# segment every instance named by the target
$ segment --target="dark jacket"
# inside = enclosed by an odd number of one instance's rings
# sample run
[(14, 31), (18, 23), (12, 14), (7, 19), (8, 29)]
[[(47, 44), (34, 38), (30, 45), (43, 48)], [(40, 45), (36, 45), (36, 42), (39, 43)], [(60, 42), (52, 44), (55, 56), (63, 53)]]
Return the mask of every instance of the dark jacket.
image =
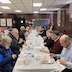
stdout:
[(19, 38), (22, 38), (24, 40), (20, 45), (19, 43), (20, 47), (23, 47), (21, 46), (25, 43), (23, 42), (26, 41), (25, 36), (21, 30), (20, 30), (19, 34)]
[(39, 35), (43, 36), (41, 37), (46, 36), (46, 30), (42, 30), (42, 32), (41, 30)]
[(11, 72), (12, 68), (11, 67), (11, 63), (13, 59), (11, 55), (12, 55), (12, 53), (11, 49), (5, 49), (5, 47), (3, 47), (0, 43), (0, 71), (3, 72)]
[(9, 34), (9, 35), (12, 39), (11, 46), (10, 47), (14, 54), (18, 55), (20, 53), (19, 48), (20, 50), (20, 46), (17, 39), (10, 33)]
[(25, 36), (21, 30), (19, 32), (19, 38), (23, 38), (21, 39), (25, 40)]
[(49, 40), (48, 36), (44, 41), (46, 43), (45, 46), (49, 48), (47, 49), (50, 49), (54, 42), (51, 38)]

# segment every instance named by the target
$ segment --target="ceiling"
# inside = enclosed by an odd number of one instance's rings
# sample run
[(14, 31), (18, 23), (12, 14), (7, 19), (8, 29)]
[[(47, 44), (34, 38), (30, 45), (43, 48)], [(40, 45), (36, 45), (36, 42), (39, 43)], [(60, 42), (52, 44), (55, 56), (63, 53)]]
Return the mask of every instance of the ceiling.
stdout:
[[(72, 0), (9, 0), (13, 3), (9, 4), (4, 4), (0, 2), (0, 6), (6, 6), (10, 7), (12, 9), (3, 9), (0, 7), (0, 12), (5, 13), (15, 13), (16, 14), (15, 10), (19, 10), (23, 11), (19, 13), (21, 14), (31, 14), (35, 11), (39, 11), (38, 12), (43, 14), (44, 13), (50, 13), (54, 11), (56, 11), (52, 9), (59, 8), (60, 8), (72, 2)], [(42, 6), (40, 7), (33, 7), (33, 3), (42, 3)], [(41, 8), (47, 8), (47, 10), (45, 11), (40, 11)]]

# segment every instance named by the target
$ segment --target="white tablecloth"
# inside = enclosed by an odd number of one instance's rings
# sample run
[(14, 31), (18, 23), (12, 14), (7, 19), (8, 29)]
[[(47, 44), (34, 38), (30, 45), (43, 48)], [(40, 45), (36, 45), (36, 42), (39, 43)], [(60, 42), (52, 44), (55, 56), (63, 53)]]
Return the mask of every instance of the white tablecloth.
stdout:
[[(55, 62), (51, 64), (46, 64), (42, 63), (44, 64), (40, 63), (40, 60), (36, 60), (34, 57), (30, 57), (31, 59), (31, 61), (29, 65), (24, 65), (26, 64), (19, 65), (18, 62), (20, 61), (17, 61), (13, 70), (13, 72), (33, 72), (31, 71), (36, 72), (41, 72), (39, 71), (44, 72), (50, 72), (54, 70), (58, 70), (56, 69), (61, 70), (63, 69)], [(21, 53), (24, 53), (22, 52), (27, 53), (32, 53), (34, 55), (39, 54), (37, 55), (46, 56), (50, 56), (46, 53), (40, 52), (39, 50), (33, 49), (28, 50), (24, 48), (23, 49)]]
[[(14, 67), (13, 72), (54, 72), (53, 70), (62, 70), (62, 68), (57, 64), (57, 62), (55, 62), (51, 64), (44, 64), (44, 63), (41, 63), (41, 61), (40, 60), (36, 60), (35, 57), (32, 57), (31, 56), (29, 57), (31, 59), (30, 64), (27, 65), (23, 63), (22, 64), (19, 64), (19, 60), (17, 60), (16, 64), (15, 64), (15, 67)], [(33, 37), (30, 37), (31, 35), (30, 34), (29, 39), (26, 42), (28, 43), (28, 45), (30, 45), (30, 42), (33, 42), (31, 44), (32, 45), (32, 49), (29, 49), (26, 46), (23, 46), (23, 49), (22, 49), (21, 54), (24, 54), (24, 53), (30, 53), (35, 56), (37, 54), (37, 55), (40, 55), (41, 57), (46, 56), (50, 58), (50, 57), (48, 53), (44, 53), (40, 51), (39, 50), (38, 48), (35, 48), (35, 47), (38, 47), (41, 46), (41, 44), (43, 44), (43, 40), (41, 36), (37, 36), (37, 37), (32, 35)], [(38, 41), (38, 44), (37, 44), (37, 41)], [(22, 58), (24, 58), (23, 56)], [(34, 43), (34, 45), (33, 44)], [(20, 58), (20, 57), (18, 59)], [(38, 45), (39, 44), (39, 45)]]

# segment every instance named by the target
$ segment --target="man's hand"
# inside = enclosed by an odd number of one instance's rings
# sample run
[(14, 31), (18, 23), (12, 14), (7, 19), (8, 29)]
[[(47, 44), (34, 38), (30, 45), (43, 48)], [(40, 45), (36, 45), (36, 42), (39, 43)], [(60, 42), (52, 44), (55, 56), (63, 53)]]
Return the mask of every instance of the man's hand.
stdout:
[(23, 41), (23, 39), (21, 37), (18, 43), (21, 44)]
[(49, 55), (52, 57), (56, 57), (56, 54), (52, 53)]
[(42, 48), (38, 49), (43, 52), (45, 50)]
[(26, 42), (25, 41), (24, 45), (27, 46)]
[(12, 57), (14, 59), (18, 56), (15, 54), (13, 54)]
[(59, 63), (63, 65), (67, 65), (67, 62), (64, 60), (59, 60)]
[(40, 48), (40, 51), (47, 53), (50, 53), (49, 50), (42, 48)]

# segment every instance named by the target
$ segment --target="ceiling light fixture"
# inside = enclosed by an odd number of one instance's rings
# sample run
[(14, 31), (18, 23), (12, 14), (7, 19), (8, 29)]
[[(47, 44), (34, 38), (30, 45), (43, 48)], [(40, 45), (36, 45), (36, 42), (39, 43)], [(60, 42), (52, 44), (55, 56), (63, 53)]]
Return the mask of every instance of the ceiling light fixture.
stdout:
[(0, 0), (1, 3), (6, 3), (4, 4), (8, 3), (6, 4), (11, 4), (10, 0)]
[(40, 13), (38, 11), (34, 11), (33, 13)]
[(15, 12), (23, 12), (20, 10), (15, 10)]
[(1, 6), (1, 8), (6, 9), (12, 9), (10, 7), (6, 6)]
[(60, 8), (48, 8), (47, 11), (55, 11), (60, 10)]
[(41, 8), (40, 11), (46, 11), (48, 9), (46, 8)]
[(33, 3), (33, 7), (41, 7), (42, 5), (42, 3)]

